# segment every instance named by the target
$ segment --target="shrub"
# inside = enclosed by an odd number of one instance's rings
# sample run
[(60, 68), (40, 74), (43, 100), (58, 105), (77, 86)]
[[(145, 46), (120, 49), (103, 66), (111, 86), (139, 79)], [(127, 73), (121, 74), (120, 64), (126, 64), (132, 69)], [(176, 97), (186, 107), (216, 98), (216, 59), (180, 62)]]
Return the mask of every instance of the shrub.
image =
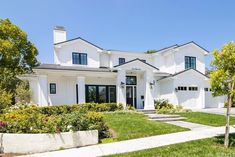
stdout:
[(175, 107), (170, 103), (169, 102), (169, 101), (165, 99), (157, 99), (159, 100), (155, 100), (154, 105), (155, 103), (155, 109), (159, 109), (163, 108), (168, 109), (172, 109)]
[(31, 92), (29, 88), (29, 82), (27, 81), (22, 81), (16, 86), (15, 95), (15, 99), (16, 103), (21, 104), (26, 104), (30, 103), (31, 96)]
[(170, 113), (180, 113), (187, 112), (191, 112), (191, 110), (189, 109), (184, 109), (183, 106), (179, 105), (175, 105), (175, 106), (172, 107), (174, 108), (163, 107), (159, 109), (157, 109), (157, 113), (161, 113), (163, 114)]
[[(228, 102), (225, 102), (224, 104), (224, 108), (227, 108)], [(235, 107), (235, 102), (233, 102), (232, 105), (232, 107)]]
[(55, 133), (71, 131), (85, 130), (98, 129), (100, 138), (109, 137), (108, 128), (105, 123), (101, 111), (113, 111), (123, 109), (122, 105), (113, 103), (98, 104), (92, 103), (88, 103), (90, 104), (70, 105), (53, 106), (43, 107), (29, 106), (23, 109), (17, 108), (18, 109), (9, 110), (4, 114), (0, 115), (0, 132), (19, 133)]
[(12, 102), (12, 94), (6, 91), (0, 87), (0, 112), (2, 112), (2, 110), (10, 106)]

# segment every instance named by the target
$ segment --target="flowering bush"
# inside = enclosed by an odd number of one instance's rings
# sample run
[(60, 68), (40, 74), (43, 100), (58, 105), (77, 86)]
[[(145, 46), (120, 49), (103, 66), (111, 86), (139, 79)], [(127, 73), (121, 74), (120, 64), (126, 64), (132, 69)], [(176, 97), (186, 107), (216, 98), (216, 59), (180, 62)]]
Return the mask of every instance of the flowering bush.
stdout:
[(0, 115), (0, 132), (15, 133), (57, 133), (71, 131), (87, 130), (96, 129), (99, 131), (99, 137), (101, 138), (109, 136), (108, 129), (103, 119), (103, 115), (102, 115), (101, 111), (113, 111), (122, 109), (121, 105), (113, 103), (107, 104), (109, 103), (102, 104), (88, 103), (90, 104), (72, 105), (53, 106), (43, 107), (29, 106), (25, 108), (15, 108), (11, 110), (6, 111), (6, 113)]

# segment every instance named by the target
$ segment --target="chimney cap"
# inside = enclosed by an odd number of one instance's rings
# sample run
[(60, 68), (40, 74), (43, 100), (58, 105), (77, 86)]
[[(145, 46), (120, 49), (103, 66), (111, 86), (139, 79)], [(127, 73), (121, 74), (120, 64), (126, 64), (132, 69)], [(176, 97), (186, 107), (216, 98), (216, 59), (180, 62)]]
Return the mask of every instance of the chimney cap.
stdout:
[(65, 27), (63, 26), (56, 26), (55, 25), (54, 30), (58, 30), (65, 31)]

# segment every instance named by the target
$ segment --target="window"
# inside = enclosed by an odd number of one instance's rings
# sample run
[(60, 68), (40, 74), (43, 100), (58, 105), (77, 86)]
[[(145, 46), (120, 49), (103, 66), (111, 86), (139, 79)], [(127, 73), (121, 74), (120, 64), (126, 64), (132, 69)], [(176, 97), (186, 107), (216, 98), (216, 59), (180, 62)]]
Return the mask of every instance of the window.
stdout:
[(189, 91), (198, 91), (198, 87), (188, 87), (189, 89)]
[(125, 58), (119, 58), (119, 65), (126, 63), (125, 62)]
[(209, 91), (209, 88), (204, 88), (204, 91)]
[(185, 69), (196, 69), (196, 57), (186, 56), (185, 57)]
[(126, 85), (136, 85), (137, 83), (136, 76), (126, 76)]
[(178, 91), (187, 91), (187, 87), (185, 86), (178, 86)]
[(54, 83), (50, 83), (50, 94), (56, 94), (56, 84)]
[(79, 53), (73, 52), (72, 55), (72, 63), (75, 64), (87, 65), (87, 54), (85, 53)]
[(89, 103), (93, 102), (94, 103), (111, 103), (111, 102), (115, 103), (116, 101), (116, 86), (110, 85), (86, 85), (86, 102)]
[(142, 59), (141, 61), (145, 63), (146, 63), (146, 60)]

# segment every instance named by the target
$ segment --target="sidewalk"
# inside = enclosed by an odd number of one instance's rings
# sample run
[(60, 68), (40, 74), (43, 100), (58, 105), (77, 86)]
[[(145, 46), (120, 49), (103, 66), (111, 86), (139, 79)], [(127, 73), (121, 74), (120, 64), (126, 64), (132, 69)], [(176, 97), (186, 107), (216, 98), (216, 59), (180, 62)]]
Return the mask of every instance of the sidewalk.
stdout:
[[(224, 126), (222, 127), (217, 127), (209, 128), (198, 130), (187, 131), (162, 135), (148, 137), (129, 140), (117, 142), (104, 144), (100, 144), (91, 146), (70, 149), (58, 151), (43, 153), (35, 154), (31, 155), (27, 155), (27, 157), (63, 157), (67, 156), (72, 157), (89, 157), (102, 156), (107, 155), (116, 154), (140, 150), (153, 148), (167, 145), (179, 143), (184, 142), (201, 139), (208, 138), (221, 135), (225, 133), (225, 128)], [(235, 128), (231, 127), (230, 128), (230, 133), (235, 133)]]

